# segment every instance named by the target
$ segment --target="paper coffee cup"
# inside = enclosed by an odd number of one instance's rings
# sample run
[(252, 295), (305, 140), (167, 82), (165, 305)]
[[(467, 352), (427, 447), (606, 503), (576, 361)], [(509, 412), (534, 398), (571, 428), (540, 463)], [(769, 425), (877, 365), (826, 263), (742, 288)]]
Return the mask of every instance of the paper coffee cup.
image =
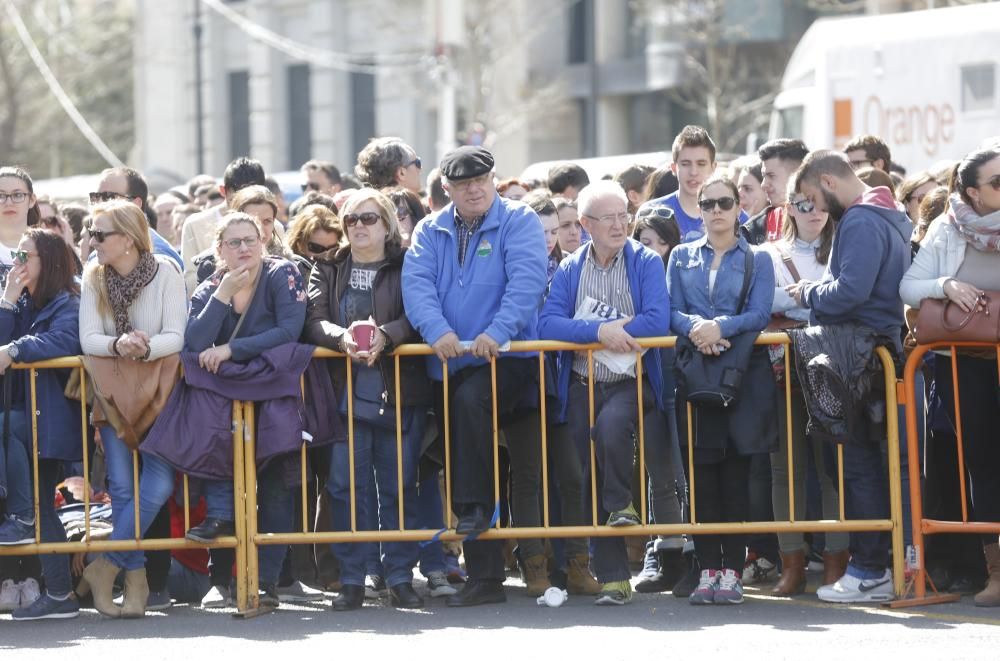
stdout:
[(358, 351), (369, 351), (374, 340), (374, 334), (377, 329), (376, 324), (369, 322), (363, 322), (353, 326), (351, 330), (353, 338), (358, 347)]

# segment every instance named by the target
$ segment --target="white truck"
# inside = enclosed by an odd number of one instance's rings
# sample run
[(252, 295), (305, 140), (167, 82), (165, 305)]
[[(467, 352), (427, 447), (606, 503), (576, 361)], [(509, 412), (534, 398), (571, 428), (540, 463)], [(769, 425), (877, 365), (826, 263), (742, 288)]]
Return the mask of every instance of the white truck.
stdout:
[(1000, 99), (998, 77), (1000, 70), (1000, 2), (862, 17), (819, 19), (806, 31), (788, 62), (770, 121), (769, 138), (801, 138), (810, 149), (829, 148), (842, 149), (855, 135), (878, 134), (889, 144), (893, 160), (912, 172), (948, 159), (959, 159), (989, 137), (1000, 135)]

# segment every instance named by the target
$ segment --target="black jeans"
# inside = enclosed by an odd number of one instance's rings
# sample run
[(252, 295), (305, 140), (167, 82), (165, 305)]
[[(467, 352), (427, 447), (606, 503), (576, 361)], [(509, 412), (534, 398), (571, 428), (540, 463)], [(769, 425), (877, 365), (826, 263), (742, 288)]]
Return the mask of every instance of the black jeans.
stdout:
[[(495, 478), (493, 467), (493, 426), (491, 368), (487, 365), (468, 367), (449, 375), (450, 446), (452, 461), (452, 508), (460, 517), (470, 506), (481, 506), (492, 512), (497, 505), (494, 493)], [(516, 410), (524, 395), (537, 386), (537, 369), (535, 359), (511, 358), (496, 359), (497, 414), (500, 425), (505, 428), (520, 417), (527, 417), (530, 422), (525, 422), (525, 429), (540, 429), (537, 408)], [(501, 541), (473, 540), (463, 543), (467, 571), (470, 579), (500, 581), (506, 579)], [(521, 458), (514, 456), (523, 449), (527, 451), (532, 444), (515, 441), (512, 446), (508, 440), (512, 469), (516, 472), (522, 465)], [(443, 391), (439, 387), (435, 391), (438, 420), (444, 420)], [(536, 443), (532, 452), (541, 453)], [(540, 458), (533, 463), (540, 465)]]
[[(749, 510), (748, 496), (751, 457), (738, 455), (728, 450), (724, 459), (718, 463), (694, 464), (694, 479), (689, 482), (694, 490), (694, 510), (692, 519), (699, 523), (724, 522), (740, 522), (748, 520)], [(700, 565), (703, 569), (731, 569), (741, 575), (746, 558), (746, 535), (739, 534), (715, 535), (699, 534), (693, 536), (696, 554)]]

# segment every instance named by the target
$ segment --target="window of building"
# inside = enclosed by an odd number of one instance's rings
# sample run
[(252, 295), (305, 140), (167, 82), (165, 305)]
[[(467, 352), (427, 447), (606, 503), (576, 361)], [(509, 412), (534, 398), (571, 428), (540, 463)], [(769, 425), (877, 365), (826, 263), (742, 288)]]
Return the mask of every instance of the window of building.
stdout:
[(295, 64), (287, 67), (287, 93), (286, 97), (288, 105), (288, 167), (294, 169), (312, 158), (311, 113), (310, 80), (310, 70), (308, 64)]
[(594, 16), (594, 9), (593, 0), (575, 0), (569, 8), (568, 59), (568, 64), (580, 64), (588, 61), (588, 43), (591, 39), (592, 32), (591, 27)]
[(992, 62), (983, 64), (971, 65), (961, 67), (961, 80), (962, 110), (966, 112), (991, 109), (995, 106), (996, 84), (995, 66)]
[(228, 73), (229, 123), (229, 136), (230, 160), (243, 156), (249, 156), (251, 147), (250, 132), (249, 77), (248, 71), (236, 71)]
[(354, 154), (360, 152), (375, 135), (375, 78), (372, 74), (353, 72), (350, 79), (351, 83), (352, 149)]

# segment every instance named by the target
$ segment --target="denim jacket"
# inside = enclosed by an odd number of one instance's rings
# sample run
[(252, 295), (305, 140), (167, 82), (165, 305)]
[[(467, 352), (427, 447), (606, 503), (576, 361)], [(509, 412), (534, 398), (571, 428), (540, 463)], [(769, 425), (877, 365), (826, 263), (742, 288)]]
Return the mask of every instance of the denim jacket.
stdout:
[(768, 324), (774, 295), (775, 277), (771, 260), (763, 251), (754, 251), (754, 271), (743, 314), (736, 314), (743, 284), (746, 251), (752, 250), (744, 237), (740, 237), (736, 246), (722, 257), (713, 292), (709, 294), (709, 273), (715, 253), (706, 236), (695, 241), (678, 245), (669, 256), (667, 279), (671, 308), (671, 330), (678, 335), (688, 336), (694, 325), (700, 320), (714, 320), (719, 324), (722, 336), (728, 338), (749, 331), (762, 331)]

